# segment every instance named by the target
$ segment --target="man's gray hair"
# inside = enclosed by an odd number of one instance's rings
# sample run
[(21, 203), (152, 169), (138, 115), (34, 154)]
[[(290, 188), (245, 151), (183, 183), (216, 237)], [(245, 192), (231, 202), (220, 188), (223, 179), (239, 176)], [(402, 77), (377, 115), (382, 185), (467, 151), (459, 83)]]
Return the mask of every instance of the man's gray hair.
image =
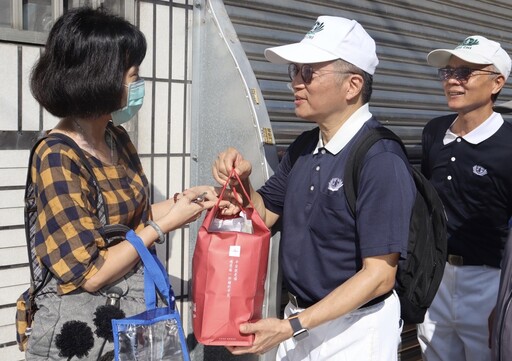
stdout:
[[(363, 79), (363, 87), (361, 93), (363, 104), (365, 104), (369, 102), (371, 98), (372, 92), (373, 76), (354, 65), (348, 62), (341, 59), (337, 59), (333, 64), (341, 71), (362, 75)], [(345, 77), (343, 74), (339, 79), (344, 79)]]

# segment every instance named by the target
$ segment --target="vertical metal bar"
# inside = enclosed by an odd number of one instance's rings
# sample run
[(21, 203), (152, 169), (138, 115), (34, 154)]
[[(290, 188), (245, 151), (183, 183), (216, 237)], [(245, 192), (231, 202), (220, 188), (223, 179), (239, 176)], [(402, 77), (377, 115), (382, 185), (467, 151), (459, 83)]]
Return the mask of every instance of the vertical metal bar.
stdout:
[(136, 14), (136, 5), (134, 0), (125, 0), (125, 3), (124, 14), (122, 14), (126, 20), (127, 20), (133, 24), (135, 24)]
[[(170, 157), (171, 149), (171, 145), (170, 140), (172, 135), (171, 132), (171, 116), (172, 82), (172, 73), (173, 63), (172, 59), (173, 55), (172, 48), (172, 35), (173, 13), (173, 7), (169, 5), (169, 39), (171, 39), (169, 49), (168, 78), (168, 88), (167, 109), (168, 113), (167, 126), (167, 146), (166, 150), (167, 154), (166, 159), (167, 166), (166, 181), (166, 198), (169, 198), (170, 194), (170, 177), (171, 155)], [(165, 265), (168, 272), (169, 272), (169, 264), (168, 260), (170, 259), (170, 248), (168, 245), (166, 248), (166, 263)], [(177, 231), (179, 231), (181, 235), (181, 238), (183, 241), (184, 231), (182, 227)], [(179, 293), (180, 297), (183, 293), (182, 287), (180, 287)], [(184, 308), (180, 307), (180, 313), (183, 314), (183, 309)], [(184, 189), (183, 182), (181, 188)], [(184, 259), (181, 257), (183, 265)], [(182, 307), (183, 302), (179, 302)], [(182, 175), (183, 178), (183, 172)]]
[(17, 55), (18, 55), (17, 68), (18, 77), (17, 78), (17, 95), (18, 117), (18, 124), (17, 128), (20, 133), (23, 129), (22, 128), (22, 116), (23, 112), (22, 107), (22, 101), (23, 97), (22, 90), (22, 80), (23, 58), (23, 47), (21, 46), (17, 46), (18, 50)]
[[(39, 130), (44, 130), (44, 109), (40, 104), (39, 107)], [(39, 50), (40, 54), (38, 55), (41, 56), (44, 50), (45, 49), (41, 47)]]
[(23, 6), (22, 1), (16, 0), (11, 0), (12, 17), (12, 21), (13, 29), (23, 30)]
[(154, 203), (154, 196), (155, 190), (154, 181), (155, 171), (154, 173), (155, 155), (154, 157), (155, 149), (154, 145), (155, 131), (155, 103), (156, 81), (156, 60), (157, 56), (156, 35), (156, 22), (157, 18), (156, 13), (156, 4), (153, 0), (153, 30), (152, 28), (153, 36), (153, 44), (151, 44), (153, 53), (152, 62), (152, 91), (151, 118), (151, 138), (150, 157), (151, 171), (150, 175), (151, 183), (151, 202)]
[(64, 13), (64, 4), (63, 0), (52, 0), (52, 14), (54, 21)]

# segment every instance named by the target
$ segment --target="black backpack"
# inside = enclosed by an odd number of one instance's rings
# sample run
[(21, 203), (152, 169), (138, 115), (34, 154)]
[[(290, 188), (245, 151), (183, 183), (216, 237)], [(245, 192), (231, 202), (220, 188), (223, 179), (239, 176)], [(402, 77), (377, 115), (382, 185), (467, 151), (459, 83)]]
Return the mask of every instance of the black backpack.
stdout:
[[(407, 323), (422, 323), (425, 315), (433, 300), (441, 282), (447, 257), (447, 245), (446, 216), (442, 202), (432, 184), (415, 167), (410, 167), (413, 178), (417, 189), (417, 193), (412, 212), (409, 233), (407, 259), (399, 261), (395, 289), (400, 299), (401, 311), (401, 318)], [(344, 173), (343, 186), (349, 208), (354, 218), (359, 177), (365, 155), (374, 143), (382, 139), (389, 139), (398, 142), (406, 155), (406, 149), (400, 138), (385, 126), (371, 129), (358, 140), (347, 160)], [(318, 139), (318, 127), (303, 134), (289, 151), (292, 166), (301, 154), (309, 153), (314, 149), (306, 149), (315, 145), (314, 139)]]

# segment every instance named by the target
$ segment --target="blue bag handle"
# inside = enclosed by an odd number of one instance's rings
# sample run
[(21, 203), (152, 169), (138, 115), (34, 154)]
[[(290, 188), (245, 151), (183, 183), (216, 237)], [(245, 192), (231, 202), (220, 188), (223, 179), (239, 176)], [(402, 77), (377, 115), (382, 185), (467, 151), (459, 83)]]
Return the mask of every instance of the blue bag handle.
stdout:
[[(148, 267), (144, 261), (144, 285), (145, 301), (147, 309), (152, 309), (156, 308), (156, 297), (155, 286), (159, 291), (170, 310), (175, 310), (175, 298), (174, 293), (170, 284), (167, 272), (155, 253), (151, 251), (148, 251), (152, 257), (155, 264)], [(159, 278), (155, 282), (154, 275), (155, 275)], [(159, 275), (160, 273), (163, 277), (164, 283)], [(156, 271), (155, 266), (160, 269)], [(144, 249), (148, 249), (145, 246)], [(149, 259), (150, 263), (151, 259)]]
[(145, 300), (147, 309), (152, 309), (156, 308), (156, 297), (155, 286), (166, 302), (168, 307), (173, 311), (175, 300), (174, 293), (170, 284), (167, 272), (155, 253), (150, 252), (146, 247), (138, 235), (132, 230), (131, 230), (126, 233), (126, 238), (134, 247), (137, 251), (144, 265), (144, 286)]

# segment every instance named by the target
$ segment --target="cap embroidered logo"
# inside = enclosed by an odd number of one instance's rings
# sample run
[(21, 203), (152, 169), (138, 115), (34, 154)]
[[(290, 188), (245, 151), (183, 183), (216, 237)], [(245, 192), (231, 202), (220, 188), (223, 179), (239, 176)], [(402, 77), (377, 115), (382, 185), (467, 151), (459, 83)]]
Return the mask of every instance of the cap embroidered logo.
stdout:
[(474, 45), (479, 45), (479, 40), (475, 38), (473, 38), (469, 37), (471, 38), (466, 38), (457, 48), (467, 47), (476, 46)]
[(317, 21), (311, 30), (306, 34), (305, 38), (312, 39), (316, 34), (324, 29), (324, 24), (323, 22), (319, 22)]

